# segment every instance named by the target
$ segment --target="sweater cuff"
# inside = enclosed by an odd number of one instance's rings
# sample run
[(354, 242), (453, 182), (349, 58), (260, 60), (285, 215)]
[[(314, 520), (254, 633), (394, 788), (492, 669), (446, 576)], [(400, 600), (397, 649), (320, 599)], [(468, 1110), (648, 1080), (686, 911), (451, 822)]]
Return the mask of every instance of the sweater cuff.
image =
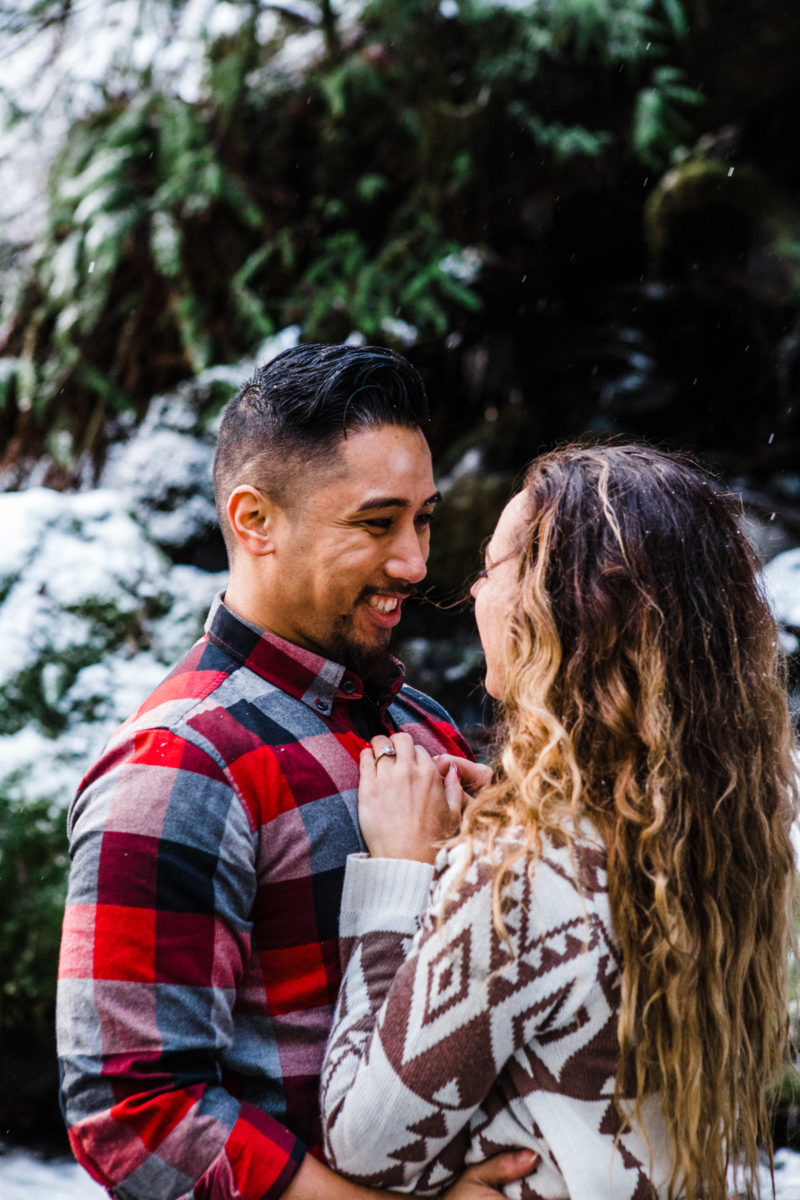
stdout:
[(347, 860), (342, 897), (339, 932), (341, 937), (357, 937), (372, 931), (413, 932), (420, 914), (427, 908), (434, 869), (433, 865), (412, 860), (371, 858), (368, 854), (351, 854)]

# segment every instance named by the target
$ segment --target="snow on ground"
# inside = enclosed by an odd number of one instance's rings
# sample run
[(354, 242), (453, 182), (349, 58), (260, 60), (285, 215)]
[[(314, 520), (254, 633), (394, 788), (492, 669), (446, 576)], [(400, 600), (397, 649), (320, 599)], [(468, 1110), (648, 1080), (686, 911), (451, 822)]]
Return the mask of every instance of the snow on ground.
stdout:
[(104, 1189), (96, 1183), (73, 1161), (63, 1160), (41, 1161), (26, 1151), (13, 1150), (0, 1158), (0, 1196), (5, 1200), (100, 1200), (108, 1195)]
[[(43, 1162), (25, 1151), (13, 1150), (0, 1158), (0, 1196), (5, 1200), (99, 1200), (106, 1195), (105, 1191), (73, 1162), (61, 1159)], [(797, 1200), (800, 1196), (800, 1154), (782, 1148), (775, 1154), (775, 1200)], [(767, 1200), (771, 1194), (769, 1172), (765, 1167), (761, 1173), (762, 1197)]]
[[(800, 1153), (783, 1148), (776, 1151), (774, 1158), (775, 1200), (800, 1200)], [(759, 1170), (759, 1179), (761, 1190), (762, 1200), (768, 1200), (772, 1195), (772, 1188), (770, 1174), (768, 1167), (762, 1164)]]
[(7, 650), (0, 662), (0, 783), (5, 795), (28, 803), (52, 799), (63, 806), (111, 733), (140, 703), (198, 637), (213, 596), (227, 585), (227, 572), (213, 572), (171, 561), (169, 553), (203, 541), (216, 527), (211, 478), (214, 429), (196, 435), (196, 409), (208, 390), (224, 382), (234, 392), (258, 365), (297, 343), (300, 329), (292, 325), (266, 341), (255, 356), (233, 366), (213, 368), (153, 401), (141, 426), (112, 450), (99, 489), (64, 494), (40, 487), (0, 495), (0, 641)]

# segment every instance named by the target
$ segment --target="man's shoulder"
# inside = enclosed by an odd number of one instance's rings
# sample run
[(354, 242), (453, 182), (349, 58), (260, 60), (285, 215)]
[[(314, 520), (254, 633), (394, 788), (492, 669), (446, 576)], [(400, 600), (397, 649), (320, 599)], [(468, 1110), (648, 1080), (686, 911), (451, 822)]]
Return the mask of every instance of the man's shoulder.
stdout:
[(207, 638), (202, 638), (173, 668), (112, 737), (112, 745), (131, 744), (155, 731), (170, 739), (191, 743), (224, 766), (256, 746), (279, 747), (318, 732), (318, 718), (302, 700), (292, 695), (267, 674), (251, 669), (248, 664)]
[[(164, 806), (168, 795), (173, 814), (188, 808), (197, 811), (198, 788), (203, 787), (204, 812), (216, 805), (226, 812), (232, 789), (248, 807), (248, 798), (268, 791), (268, 776), (276, 788), (284, 757), (280, 752), (319, 730), (319, 718), (307, 705), (221, 647), (204, 637), (183, 657), (111, 737), (81, 781), (71, 809), (70, 824), (91, 805), (102, 814), (112, 800), (132, 821), (131, 810), (152, 811)], [(248, 809), (248, 819), (255, 823), (254, 810)]]
[(397, 700), (408, 702), (412, 708), (420, 709), (432, 719), (446, 722), (455, 728), (457, 727), (453, 718), (443, 706), (427, 694), (406, 683), (404, 683), (397, 696)]
[(202, 637), (171, 669), (122, 726), (123, 730), (151, 722), (158, 727), (172, 728), (181, 723), (196, 706), (205, 702), (227, 683), (240, 665)]

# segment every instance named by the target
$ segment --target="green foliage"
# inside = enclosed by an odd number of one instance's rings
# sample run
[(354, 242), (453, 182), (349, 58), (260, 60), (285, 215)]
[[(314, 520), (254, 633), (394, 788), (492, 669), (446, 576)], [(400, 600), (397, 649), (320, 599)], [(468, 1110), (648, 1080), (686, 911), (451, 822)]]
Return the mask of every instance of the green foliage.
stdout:
[(797, 303), (800, 299), (800, 238), (796, 235), (783, 234), (777, 238), (775, 249), (777, 254), (781, 257), (788, 275), (788, 288), (792, 299)]
[(64, 812), (43, 802), (26, 803), (10, 788), (0, 796), (0, 958), (6, 966), (0, 985), (0, 1028), (28, 1025), (47, 1016), (54, 1002), (61, 923), (65, 895), (68, 859)]
[(655, 170), (659, 170), (677, 146), (686, 142), (691, 132), (691, 125), (684, 111), (688, 107), (701, 105), (702, 101), (700, 93), (685, 84), (683, 72), (678, 67), (660, 66), (653, 71), (651, 85), (640, 92), (636, 100), (632, 138), (634, 147), (641, 161)]
[[(286, 323), (300, 323), (304, 337), (336, 340), (357, 329), (373, 340), (402, 340), (412, 328), (420, 338), (438, 337), (461, 326), (482, 308), (482, 274), (459, 279), (440, 264), (456, 252), (487, 247), (547, 168), (603, 171), (626, 159), (656, 171), (691, 133), (690, 115), (700, 98), (685, 82), (677, 57), (688, 27), (681, 0), (545, 0), (508, 8), (475, 0), (460, 0), (445, 12), (432, 0), (373, 0), (364, 7), (358, 31), (343, 38), (331, 4), (319, 3), (325, 52), (299, 75), (276, 68), (285, 38), (260, 43), (256, 6), (241, 5), (239, 30), (205, 44), (206, 90), (202, 99), (191, 104), (142, 71), (137, 91), (109, 86), (104, 106), (73, 126), (52, 175), (49, 224), (29, 276), (3, 303), (0, 372), (0, 437), (41, 449), (49, 435), (61, 462), (100, 450), (108, 413), (131, 406), (140, 411), (148, 398), (214, 362), (233, 362)], [(297, 19), (283, 14), (286, 35)]]
[(446, 257), (461, 250), (459, 246), (445, 241), (442, 231), (434, 221), (428, 221), (399, 232), (374, 255), (357, 231), (348, 228), (323, 240), (316, 258), (300, 281), (298, 293), (304, 316), (304, 331), (310, 337), (324, 337), (330, 325), (331, 314), (342, 313), (348, 324), (373, 339), (392, 338), (392, 331), (402, 323), (410, 330), (421, 326), (424, 331), (444, 335), (450, 326), (452, 303), (474, 311), (480, 309), (480, 300), (471, 288), (460, 283), (447, 268)]
[(6, 389), (14, 385), (19, 410), (31, 410), (42, 426), (50, 426), (60, 407), (57, 397), (68, 394), (71, 414), (85, 425), (97, 404), (105, 412), (145, 400), (153, 384), (199, 372), (208, 365), (217, 349), (211, 328), (211, 313), (221, 301), (244, 342), (257, 341), (272, 329), (262, 311), (255, 312), (246, 285), (220, 287), (219, 277), (209, 278), (208, 263), (196, 250), (205, 225), (214, 220), (231, 230), (225, 240), (236, 241), (239, 229), (257, 231), (260, 214), (244, 186), (216, 157), (213, 132), (203, 111), (162, 93), (147, 92), (130, 103), (109, 105), (99, 116), (74, 126), (51, 177), (51, 219), (33, 279), (14, 303), (18, 347), (15, 369), (6, 373)]

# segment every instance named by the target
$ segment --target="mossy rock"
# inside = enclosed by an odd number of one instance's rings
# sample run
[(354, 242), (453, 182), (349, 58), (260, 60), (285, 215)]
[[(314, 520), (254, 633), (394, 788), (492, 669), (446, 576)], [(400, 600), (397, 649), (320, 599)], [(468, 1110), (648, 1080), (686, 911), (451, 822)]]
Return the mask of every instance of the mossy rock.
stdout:
[(703, 288), (721, 280), (779, 304), (789, 300), (796, 285), (800, 224), (790, 205), (758, 170), (746, 165), (733, 165), (717, 159), (692, 159), (670, 169), (649, 196), (643, 214), (645, 238), (653, 267), (667, 278), (689, 277)]
[(495, 527), (497, 520), (511, 493), (513, 479), (504, 475), (485, 472), (482, 464), (476, 464), (476, 470), (459, 478), (444, 492), (436, 520), (436, 531), (432, 540), (428, 571), (428, 583), (445, 595), (457, 594), (465, 590), (480, 567), (482, 549)]

